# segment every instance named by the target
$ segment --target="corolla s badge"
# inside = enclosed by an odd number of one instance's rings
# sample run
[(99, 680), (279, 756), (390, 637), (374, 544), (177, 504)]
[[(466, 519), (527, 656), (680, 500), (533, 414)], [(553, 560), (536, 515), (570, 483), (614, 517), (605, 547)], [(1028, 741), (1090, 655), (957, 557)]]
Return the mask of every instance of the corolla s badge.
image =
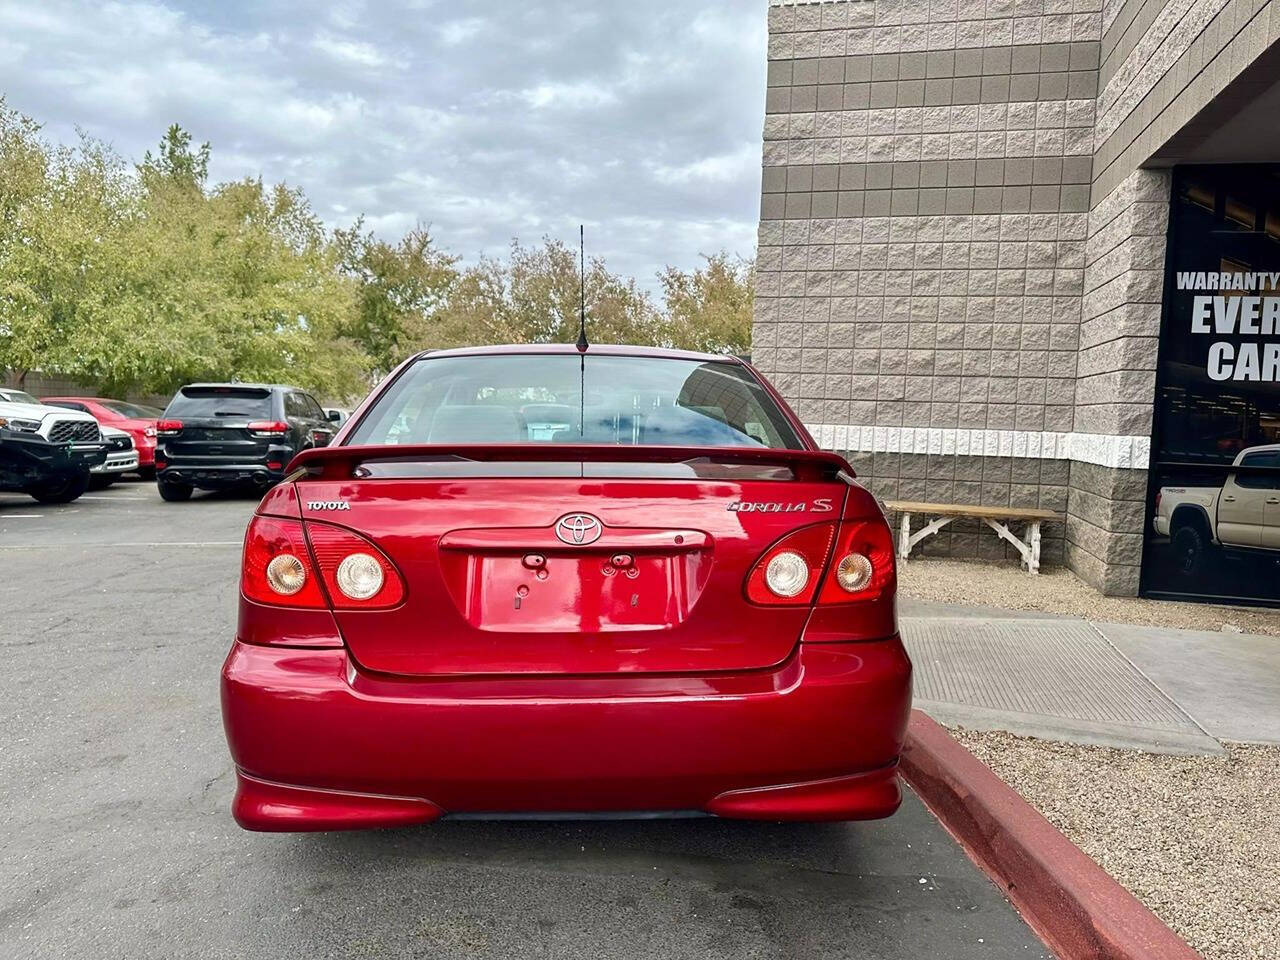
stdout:
[(601, 537), (603, 530), (601, 522), (596, 518), (587, 514), (570, 514), (561, 518), (555, 525), (555, 533), (562, 542), (572, 545), (585, 545), (593, 543)]

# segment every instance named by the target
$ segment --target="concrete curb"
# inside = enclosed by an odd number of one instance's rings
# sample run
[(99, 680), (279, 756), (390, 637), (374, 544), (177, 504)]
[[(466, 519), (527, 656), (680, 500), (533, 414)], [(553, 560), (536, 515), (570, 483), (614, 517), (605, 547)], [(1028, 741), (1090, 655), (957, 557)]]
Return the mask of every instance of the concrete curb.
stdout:
[(1200, 956), (1123, 887), (926, 714), (913, 710), (900, 768), (909, 784), (972, 858), (1005, 893), (1024, 918), (1060, 960), (1200, 960)]

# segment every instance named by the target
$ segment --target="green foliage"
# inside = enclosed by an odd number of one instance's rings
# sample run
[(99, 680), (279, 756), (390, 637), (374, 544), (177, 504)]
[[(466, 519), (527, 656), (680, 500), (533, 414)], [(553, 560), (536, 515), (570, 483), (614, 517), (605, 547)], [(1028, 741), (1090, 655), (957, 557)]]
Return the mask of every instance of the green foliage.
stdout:
[(669, 266), (660, 275), (667, 321), (667, 339), (670, 345), (685, 349), (714, 353), (745, 354), (750, 352), (753, 309), (754, 265), (751, 261), (731, 258), (723, 252), (705, 257), (706, 266), (688, 273)]
[(84, 137), (76, 149), (53, 147), (41, 139), (35, 122), (7, 108), (0, 99), (0, 365), (23, 371), (39, 366), (76, 363), (84, 341), (90, 339), (109, 304), (114, 271), (119, 259), (118, 237), (133, 213), (127, 177), (123, 176), (120, 161), (103, 145)]
[(134, 171), (105, 147), (84, 137), (75, 150), (48, 145), (33, 121), (0, 106), (0, 366), (23, 371), (37, 367), (98, 384), (104, 393), (123, 394), (133, 389), (164, 394), (196, 379), (278, 380), (307, 386), (326, 397), (358, 396), (367, 390), (370, 361), (361, 347), (342, 333), (354, 312), (359, 283), (339, 270), (340, 254), (301, 191), (247, 180), (207, 188), (209, 145), (191, 150), (191, 136), (176, 125)]
[(172, 124), (159, 144), (157, 155), (147, 151), (138, 169), (147, 188), (155, 188), (157, 181), (167, 181), (187, 189), (203, 191), (207, 181), (211, 147), (207, 141), (193, 152), (191, 148), (192, 135), (177, 124)]
[(432, 338), (438, 314), (459, 277), (455, 267), (458, 258), (438, 251), (425, 228), (416, 228), (394, 245), (377, 239), (370, 233), (362, 233), (362, 223), (358, 221), (350, 229), (336, 231), (334, 237), (343, 273), (357, 285), (356, 307), (341, 326), (342, 333), (365, 350), (379, 373), (388, 371), (407, 355)]
[[(299, 189), (248, 179), (209, 186), (210, 148), (175, 123), (134, 168), (103, 144), (82, 135), (76, 147), (51, 145), (33, 120), (8, 108), (0, 97), (0, 369), (57, 371), (119, 396), (132, 391), (166, 394), (193, 380), (281, 381), (305, 386), (327, 400), (353, 399), (405, 357), (424, 348), (503, 342), (574, 342), (579, 329), (579, 252), (552, 238), (530, 248), (514, 240), (506, 259), (485, 258), (464, 269), (419, 226), (394, 243), (373, 237), (360, 222), (329, 234)], [(658, 276), (663, 295), (660, 307), (631, 279), (611, 273), (598, 258), (587, 263), (585, 291), (589, 338), (596, 343), (634, 343), (743, 354), (750, 349), (753, 265), (719, 252), (691, 273), (669, 267)]]
[(575, 342), (579, 331), (580, 287), (585, 290), (589, 337), (593, 342), (654, 344), (660, 342), (663, 324), (648, 295), (638, 289), (636, 282), (610, 273), (602, 261), (594, 259), (586, 263), (585, 284), (582, 288), (578, 252), (552, 238), (545, 238), (541, 247), (525, 247), (513, 241), (506, 261), (487, 259), (464, 271), (449, 296), (447, 307), (442, 311), (431, 347), (475, 343), (516, 343)]
[(143, 200), (146, 216), (137, 219), (122, 240), (129, 252), (125, 285), (103, 342), (104, 351), (87, 356), (80, 375), (118, 388), (132, 384), (161, 394), (193, 380), (237, 379), (288, 382), (311, 388), (324, 396), (341, 397), (363, 392), (368, 362), (358, 346), (341, 336), (341, 327), (354, 308), (356, 285), (338, 272), (337, 253), (300, 191), (250, 180), (220, 185), (206, 194), (179, 180), (147, 180)]

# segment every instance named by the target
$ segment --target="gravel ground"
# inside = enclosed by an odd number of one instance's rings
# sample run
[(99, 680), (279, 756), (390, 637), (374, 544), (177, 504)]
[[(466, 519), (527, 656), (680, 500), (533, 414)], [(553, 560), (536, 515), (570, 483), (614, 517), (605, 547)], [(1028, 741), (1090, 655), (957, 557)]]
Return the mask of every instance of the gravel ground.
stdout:
[(1103, 596), (1065, 568), (1042, 569), (1038, 576), (1030, 576), (1013, 565), (939, 559), (914, 559), (899, 567), (900, 590), (904, 596), (923, 601), (993, 607), (1076, 616), (1096, 621), (1173, 627), (1196, 630), (1239, 632), (1280, 636), (1280, 611), (1147, 599)]
[(952, 734), (1208, 960), (1274, 960), (1280, 956), (1280, 758), (1280, 747), (1228, 744), (1226, 758), (1161, 756), (1133, 751), (1072, 745), (992, 732), (953, 730)]

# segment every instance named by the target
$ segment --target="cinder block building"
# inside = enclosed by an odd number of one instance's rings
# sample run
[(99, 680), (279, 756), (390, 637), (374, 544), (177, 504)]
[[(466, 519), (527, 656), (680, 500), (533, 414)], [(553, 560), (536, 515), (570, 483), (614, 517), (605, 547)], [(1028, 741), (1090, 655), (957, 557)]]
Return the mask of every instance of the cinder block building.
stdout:
[[(1212, 296), (1205, 286), (1175, 284), (1174, 270), (1237, 275), (1280, 269), (1280, 181), (1267, 163), (1280, 159), (1280, 3), (1257, 0), (770, 0), (768, 66), (753, 356), (826, 447), (846, 453), (862, 479), (884, 499), (1047, 507), (1066, 518), (1045, 528), (1044, 553), (1108, 594), (1245, 595), (1177, 577), (1169, 543), (1151, 530), (1156, 497), (1169, 483), (1221, 484), (1239, 452), (1280, 436), (1276, 374), (1221, 380), (1212, 367), (1213, 343), (1273, 345), (1277, 337), (1219, 327), (1206, 338), (1186, 324), (1193, 297)], [(954, 524), (923, 545), (927, 552), (958, 556), (1004, 556), (1005, 545), (982, 528)], [(1259, 297), (1277, 286), (1258, 279)]]

